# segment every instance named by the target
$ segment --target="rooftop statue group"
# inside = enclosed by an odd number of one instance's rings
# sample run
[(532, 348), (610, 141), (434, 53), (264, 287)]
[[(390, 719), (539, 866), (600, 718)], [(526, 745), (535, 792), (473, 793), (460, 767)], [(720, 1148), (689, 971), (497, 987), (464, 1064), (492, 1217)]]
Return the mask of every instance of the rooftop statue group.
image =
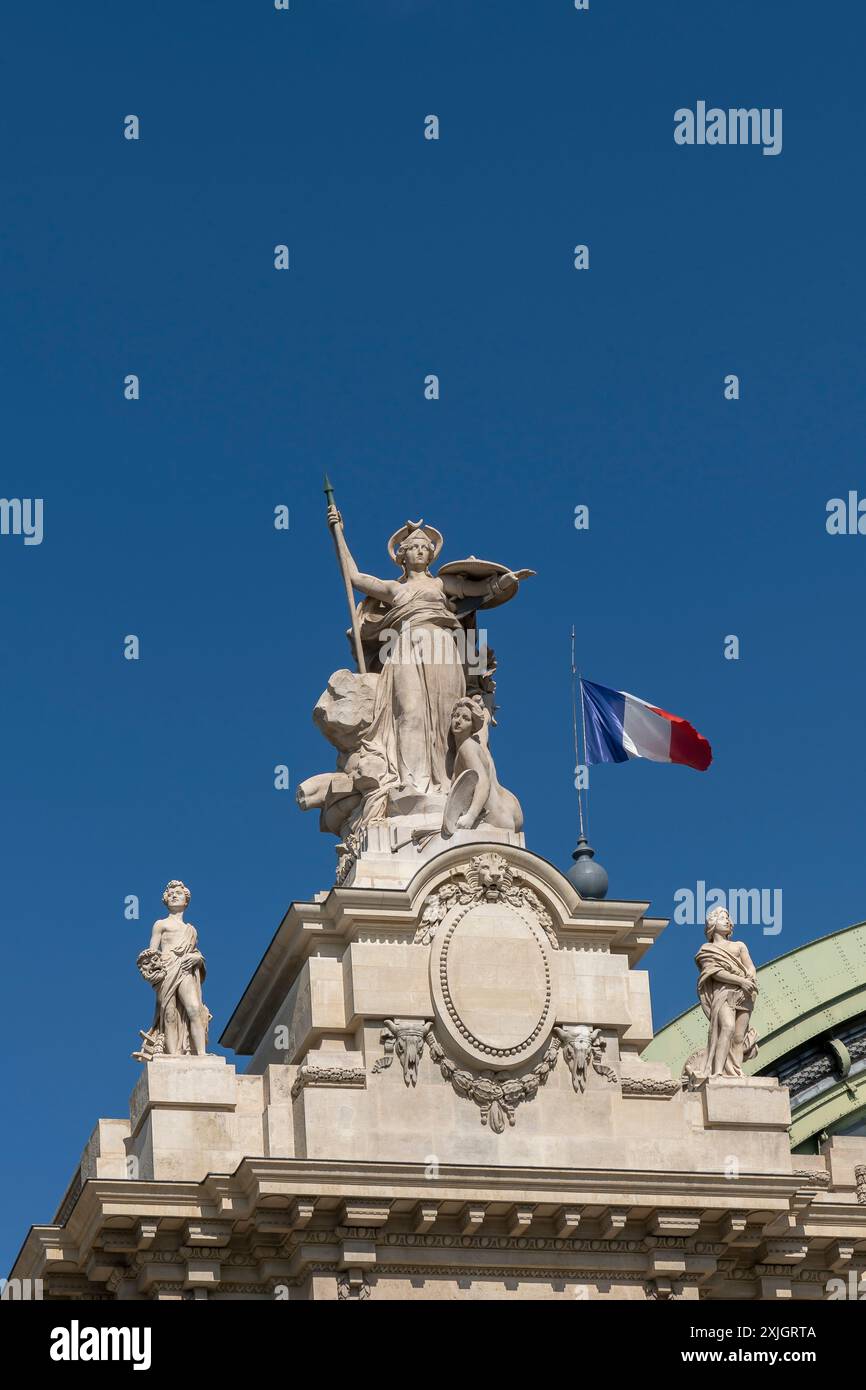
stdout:
[[(524, 820), (517, 798), (499, 784), (488, 741), (494, 720), (495, 660), (476, 627), (476, 613), (509, 602), (532, 571), (517, 571), (474, 557), (446, 564), (431, 573), (444, 539), (436, 527), (408, 520), (388, 541), (388, 554), (401, 574), (385, 580), (361, 571), (345, 540), (341, 515), (330, 499), (327, 516), (350, 603), (355, 668), (335, 671), (314, 710), (314, 722), (337, 751), (337, 770), (306, 779), (297, 790), (299, 806), (320, 811), (320, 829), (339, 836), (338, 856), (354, 859), (361, 830), (383, 820), (402, 820), (416, 842), (482, 826), (519, 833)], [(356, 607), (354, 591), (364, 596)]]
[[(476, 626), (476, 612), (508, 602), (533, 570), (516, 571), (472, 557), (430, 570), (442, 550), (443, 536), (432, 526), (410, 520), (389, 539), (388, 554), (401, 572), (399, 578), (383, 579), (361, 572), (346, 543), (341, 518), (328, 483), (328, 517), (349, 602), (356, 669), (335, 671), (314, 710), (314, 721), (337, 751), (337, 770), (306, 779), (297, 792), (301, 808), (320, 810), (320, 828), (340, 837), (337, 881), (358, 855), (360, 832), (376, 822), (393, 821), (410, 832), (397, 844), (424, 844), (437, 835), (446, 841), (459, 831), (521, 832), (524, 817), (516, 797), (500, 785), (488, 743), (495, 712), (494, 657)], [(135, 1057), (146, 1062), (157, 1056), (206, 1055), (210, 1015), (201, 996), (206, 967), (194, 927), (183, 919), (191, 894), (181, 881), (171, 880), (162, 895), (169, 914), (154, 924), (149, 947), (138, 955), (139, 972), (155, 991), (154, 1019)], [(743, 1064), (758, 1054), (751, 1014), (758, 993), (757, 972), (744, 943), (732, 941), (733, 923), (725, 907), (716, 907), (706, 918), (706, 941), (696, 955), (699, 1000), (708, 1021), (707, 1045), (686, 1060), (682, 1084), (695, 1087), (714, 1077), (744, 1077)], [(354, 590), (365, 596), (356, 606)]]

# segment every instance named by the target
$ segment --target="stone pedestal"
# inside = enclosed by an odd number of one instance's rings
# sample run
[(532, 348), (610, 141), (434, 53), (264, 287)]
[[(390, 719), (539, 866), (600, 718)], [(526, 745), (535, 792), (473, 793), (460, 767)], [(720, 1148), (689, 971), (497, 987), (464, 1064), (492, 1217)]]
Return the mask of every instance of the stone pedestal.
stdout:
[(191, 1057), (159, 1057), (145, 1064), (130, 1101), (130, 1133), (127, 1145), (131, 1173), (144, 1180), (202, 1179), (208, 1173), (231, 1171), (243, 1155), (263, 1155), (263, 1078), (242, 1075), (221, 1056)]

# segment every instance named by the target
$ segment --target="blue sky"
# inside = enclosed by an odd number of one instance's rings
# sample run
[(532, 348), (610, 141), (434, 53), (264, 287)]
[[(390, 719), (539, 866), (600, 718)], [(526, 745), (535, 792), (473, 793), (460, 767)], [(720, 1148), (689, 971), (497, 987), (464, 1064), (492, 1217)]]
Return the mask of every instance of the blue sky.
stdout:
[[(710, 772), (645, 764), (600, 767), (592, 777), (589, 830), (616, 897), (651, 900), (654, 915), (672, 915), (676, 890), (697, 884), (783, 889), (783, 932), (742, 929), (757, 962), (863, 918), (863, 536), (827, 536), (826, 501), (866, 487), (863, 459), (863, 14), (841, 3), (638, 3), (499, 0), (292, 0), (292, 5), (154, 2), (145, 6), (42, 4), (6, 16), (2, 94), (3, 496), (44, 499), (44, 543), (0, 535), (4, 740), (0, 778), (5, 946), (2, 1102), (16, 1147), (4, 1149), (3, 1268), (33, 1222), (50, 1219), (97, 1117), (124, 1115), (139, 1067), (129, 1058), (153, 1003), (134, 966), (170, 877), (186, 880), (209, 969), (206, 994), (217, 1038), (288, 904), (331, 884), (335, 843), (272, 784), (275, 764), (288, 763), (294, 783), (332, 763), (309, 714), (331, 671), (345, 663), (345, 604), (324, 519), (321, 473), (330, 472), (352, 547), (364, 568), (389, 576), (386, 538), (419, 514), (445, 532), (444, 561), (474, 553), (539, 572), (487, 625), (499, 659), (497, 770), (524, 803), (528, 847), (566, 868), (577, 831), (570, 730), (569, 631), (574, 621), (584, 674), (689, 718), (715, 748)], [(676, 146), (673, 113), (697, 102), (784, 109), (784, 151)], [(672, 925), (648, 957), (657, 1026), (693, 1002), (698, 928)], [(574, 244), (590, 245), (590, 271), (573, 270)], [(141, 400), (123, 400), (123, 377), (140, 374)], [(273, 270), (274, 244), (289, 244), (291, 270)], [(123, 116), (140, 116), (141, 140), (123, 140)], [(426, 374), (440, 375), (441, 400), (424, 401)], [(272, 529), (276, 505), (290, 506), (290, 531)], [(123, 660), (125, 635), (140, 637), (140, 661)], [(124, 920), (126, 895), (141, 897), (141, 921)], [(742, 398), (726, 402), (722, 381), (738, 373)], [(442, 122), (439, 142), (422, 139), (428, 113)], [(725, 635), (740, 637), (740, 660), (723, 659)], [(589, 531), (574, 530), (576, 505), (590, 506)]]

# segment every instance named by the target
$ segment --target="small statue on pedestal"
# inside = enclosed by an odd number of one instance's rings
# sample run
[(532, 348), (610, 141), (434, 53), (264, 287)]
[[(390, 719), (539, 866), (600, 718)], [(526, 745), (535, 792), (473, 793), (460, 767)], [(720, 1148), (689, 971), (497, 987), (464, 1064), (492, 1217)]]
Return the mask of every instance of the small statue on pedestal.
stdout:
[(149, 947), (138, 955), (137, 964), (143, 977), (157, 992), (154, 1018), (150, 1031), (139, 1030), (144, 1043), (140, 1051), (132, 1054), (137, 1061), (150, 1061), (154, 1056), (206, 1055), (209, 1023), (212, 1017), (202, 1000), (202, 986), (206, 972), (204, 957), (198, 948), (196, 928), (183, 920), (183, 913), (191, 898), (190, 890), (179, 880), (171, 880), (163, 893), (163, 901), (168, 909), (168, 916), (154, 923)]
[(707, 1046), (691, 1055), (685, 1064), (684, 1077), (692, 1089), (708, 1078), (719, 1076), (744, 1077), (743, 1062), (754, 1058), (758, 1052), (756, 1032), (749, 1021), (758, 991), (757, 972), (744, 943), (732, 941), (733, 923), (726, 908), (718, 906), (707, 915), (705, 931), (707, 941), (694, 958), (699, 969), (698, 997), (709, 1022)]

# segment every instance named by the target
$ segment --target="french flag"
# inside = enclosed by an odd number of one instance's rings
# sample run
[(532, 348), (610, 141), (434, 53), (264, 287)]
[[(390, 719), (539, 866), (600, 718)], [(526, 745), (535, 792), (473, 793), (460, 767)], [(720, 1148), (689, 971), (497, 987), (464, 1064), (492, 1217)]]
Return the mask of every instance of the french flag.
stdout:
[(683, 764), (699, 770), (706, 770), (712, 761), (712, 752), (709, 742), (688, 722), (627, 692), (612, 689), (581, 679), (585, 725), (585, 754), (588, 764), (626, 761), (632, 758), (645, 758), (653, 761)]

